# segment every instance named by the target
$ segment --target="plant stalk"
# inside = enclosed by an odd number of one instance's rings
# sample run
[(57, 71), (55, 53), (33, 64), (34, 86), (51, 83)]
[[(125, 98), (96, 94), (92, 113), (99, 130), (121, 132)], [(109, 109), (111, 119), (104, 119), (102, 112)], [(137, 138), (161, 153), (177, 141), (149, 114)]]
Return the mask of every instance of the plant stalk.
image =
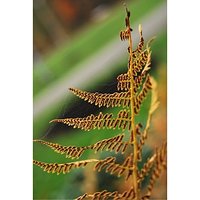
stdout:
[(138, 184), (137, 180), (138, 168), (137, 164), (138, 162), (137, 149), (138, 151), (137, 136), (135, 128), (135, 121), (134, 104), (135, 100), (134, 83), (133, 72), (131, 68), (132, 68), (133, 61), (132, 52), (133, 51), (132, 44), (132, 40), (131, 31), (130, 22), (128, 26), (130, 32), (129, 37), (129, 51), (130, 49), (129, 55), (130, 59), (129, 60), (129, 71), (131, 79), (130, 89), (131, 97), (131, 132), (131, 136), (133, 140), (133, 165), (135, 169), (133, 172), (132, 178), (133, 180), (133, 186), (135, 190), (135, 200), (137, 200), (139, 199)]

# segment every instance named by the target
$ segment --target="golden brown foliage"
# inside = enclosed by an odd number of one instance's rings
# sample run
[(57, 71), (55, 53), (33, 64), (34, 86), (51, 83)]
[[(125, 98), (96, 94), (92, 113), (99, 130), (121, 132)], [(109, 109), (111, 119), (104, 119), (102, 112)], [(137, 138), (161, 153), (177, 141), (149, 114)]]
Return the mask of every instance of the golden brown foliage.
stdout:
[[(126, 132), (107, 139), (102, 140), (90, 145), (82, 147), (70, 146), (66, 146), (41, 140), (33, 140), (49, 147), (59, 154), (64, 154), (69, 158), (80, 158), (86, 150), (92, 150), (96, 153), (102, 151), (113, 151), (117, 154), (120, 153), (126, 155), (122, 164), (117, 163), (116, 157), (110, 156), (103, 159), (91, 159), (61, 164), (55, 163), (46, 163), (34, 160), (33, 163), (49, 173), (67, 173), (76, 168), (84, 167), (90, 163), (94, 164), (94, 170), (100, 173), (103, 169), (107, 173), (119, 176), (125, 176), (125, 180), (131, 180), (132, 184), (129, 190), (119, 193), (118, 191), (110, 192), (106, 190), (92, 194), (84, 194), (76, 199), (78, 200), (87, 199), (99, 200), (112, 199), (116, 200), (119, 199), (145, 200), (150, 199), (151, 195), (156, 179), (160, 177), (161, 173), (166, 167), (167, 144), (164, 142), (161, 148), (157, 148), (154, 154), (149, 157), (145, 163), (142, 154), (142, 150), (147, 138), (148, 133), (150, 128), (152, 115), (159, 106), (157, 90), (157, 84), (153, 77), (147, 72), (150, 70), (151, 59), (150, 40), (145, 47), (141, 24), (139, 27), (140, 40), (135, 50), (132, 49), (132, 38), (131, 33), (132, 29), (130, 23), (130, 12), (126, 7), (125, 30), (120, 32), (120, 40), (128, 40), (128, 52), (129, 56), (128, 63), (128, 72), (121, 74), (117, 77), (117, 90), (122, 92), (115, 92), (111, 94), (94, 92), (94, 93), (88, 92), (73, 88), (69, 88), (75, 95), (87, 102), (100, 107), (125, 107), (126, 109), (119, 111), (115, 118), (112, 113), (103, 114), (101, 111), (97, 116), (92, 114), (86, 117), (80, 118), (75, 118), (55, 119), (50, 122), (64, 123), (69, 126), (89, 131), (93, 129), (102, 129), (106, 128), (111, 129), (121, 129)], [(148, 111), (146, 124), (136, 123), (135, 118), (140, 111), (144, 101), (151, 90), (151, 97), (150, 106)], [(145, 194), (142, 193), (141, 183), (148, 175), (150, 179)], [(138, 167), (138, 162), (144, 162), (141, 171)], [(128, 140), (125, 135), (128, 130), (129, 134)], [(132, 153), (129, 152), (130, 148)]]
[(117, 107), (121, 106), (124, 107), (128, 107), (130, 104), (130, 93), (128, 92), (119, 92), (121, 93), (116, 92), (112, 94), (100, 93), (97, 92), (93, 93), (88, 92), (79, 90), (79, 89), (70, 88), (69, 90), (71, 91), (77, 96), (86, 101), (87, 101), (92, 104), (94, 103), (95, 105), (101, 107), (103, 106), (108, 107)]
[(119, 153), (120, 152), (123, 154), (127, 148), (131, 143), (129, 142), (122, 142), (123, 138), (124, 138), (124, 134), (121, 134), (110, 138), (99, 141), (96, 143), (92, 145), (82, 147), (70, 146), (65, 146), (55, 143), (48, 142), (43, 140), (34, 140), (34, 142), (37, 142), (45, 145), (49, 147), (55, 151), (56, 152), (62, 154), (66, 154), (66, 157), (71, 158), (77, 158), (77, 159), (82, 156), (82, 155), (85, 151), (86, 150), (94, 150), (96, 154), (99, 151), (104, 151), (102, 150), (111, 151), (115, 151), (115, 153)]
[(73, 126), (73, 128), (81, 128), (79, 129), (90, 131), (88, 130), (99, 128), (97, 129), (106, 128), (112, 129), (111, 128), (115, 129), (117, 127), (123, 129), (121, 130), (125, 130), (127, 127), (130, 131), (131, 122), (131, 118), (129, 116), (129, 112), (125, 110), (122, 110), (118, 113), (117, 118), (112, 118), (113, 116), (113, 114), (109, 114), (109, 113), (104, 114), (101, 112), (96, 116), (92, 114), (86, 117), (82, 118), (71, 118), (59, 119), (55, 119), (49, 122), (57, 122), (66, 124), (69, 126)]
[(84, 167), (89, 163), (93, 162), (97, 162), (99, 160), (91, 159), (89, 160), (80, 161), (74, 162), (61, 164), (55, 163), (46, 163), (34, 160), (33, 159), (33, 164), (34, 164), (40, 167), (45, 171), (48, 173), (57, 173), (58, 176), (61, 173), (66, 174), (64, 173), (69, 173), (72, 169), (77, 168)]
[(111, 199), (116, 200), (131, 199), (129, 200), (134, 199), (135, 195), (135, 192), (133, 187), (127, 191), (124, 191), (124, 192), (120, 194), (118, 191), (110, 192), (106, 190), (100, 191), (102, 192), (97, 192), (93, 194), (89, 194), (85, 193), (85, 194), (77, 198), (76, 200), (82, 200), (86, 198), (88, 198), (94, 200), (106, 200)]

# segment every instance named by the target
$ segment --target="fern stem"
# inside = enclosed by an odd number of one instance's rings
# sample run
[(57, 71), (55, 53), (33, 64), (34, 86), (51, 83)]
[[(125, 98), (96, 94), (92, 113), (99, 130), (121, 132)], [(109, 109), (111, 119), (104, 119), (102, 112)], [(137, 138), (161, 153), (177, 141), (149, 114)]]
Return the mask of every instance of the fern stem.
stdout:
[[(137, 139), (137, 135), (135, 127), (135, 119), (134, 106), (135, 98), (134, 85), (134, 81), (132, 67), (133, 62), (132, 51), (133, 51), (132, 42), (131, 30), (132, 30), (130, 26), (130, 22), (126, 25), (128, 25), (129, 33), (129, 71), (131, 79), (130, 89), (131, 99), (131, 136), (133, 140), (133, 166), (135, 166), (135, 171), (134, 169), (132, 177), (133, 179), (133, 187), (135, 190), (135, 200), (137, 200), (139, 199), (138, 184), (137, 178), (138, 170), (138, 165), (137, 167), (138, 159), (137, 152), (138, 148)], [(127, 14), (128, 16), (128, 13)]]

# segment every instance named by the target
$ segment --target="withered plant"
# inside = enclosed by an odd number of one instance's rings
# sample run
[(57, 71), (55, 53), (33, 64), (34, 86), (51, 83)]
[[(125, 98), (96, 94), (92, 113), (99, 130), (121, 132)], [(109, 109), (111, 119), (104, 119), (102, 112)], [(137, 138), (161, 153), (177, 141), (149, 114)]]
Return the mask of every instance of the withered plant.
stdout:
[[(95, 170), (99, 172), (103, 170), (108, 173), (119, 176), (124, 176), (125, 181), (131, 180), (132, 186), (127, 190), (123, 192), (115, 191), (109, 191), (105, 190), (91, 194), (86, 193), (76, 199), (78, 200), (87, 199), (101, 200), (99, 199), (124, 199), (145, 200), (150, 199), (154, 184), (156, 180), (160, 175), (162, 170), (166, 168), (166, 141), (158, 148), (156, 148), (154, 154), (144, 161), (142, 155), (142, 151), (147, 138), (151, 122), (152, 115), (157, 108), (159, 104), (157, 96), (157, 84), (153, 77), (149, 74), (151, 59), (150, 40), (145, 46), (142, 32), (142, 28), (139, 24), (140, 41), (135, 50), (133, 50), (132, 36), (131, 35), (132, 30), (130, 24), (130, 12), (126, 7), (126, 16), (125, 21), (126, 29), (120, 32), (120, 39), (128, 41), (128, 53), (129, 57), (128, 64), (128, 69), (126, 73), (120, 74), (117, 78), (118, 83), (117, 88), (118, 92), (110, 93), (111, 94), (97, 92), (93, 93), (88, 92), (77, 89), (71, 88), (69, 90), (85, 101), (100, 107), (124, 107), (118, 113), (115, 118), (112, 113), (103, 114), (101, 111), (97, 116), (92, 114), (83, 118), (75, 118), (55, 119), (50, 122), (63, 123), (74, 128), (78, 128), (87, 131), (94, 129), (105, 129), (103, 128), (114, 129), (117, 127), (123, 131), (123, 133), (107, 139), (102, 140), (88, 146), (83, 146), (79, 147), (73, 146), (63, 146), (59, 144), (49, 142), (42, 140), (34, 140), (34, 142), (38, 142), (48, 146), (56, 152), (60, 154), (64, 154), (69, 158), (76, 159), (81, 158), (85, 151), (92, 150), (96, 153), (102, 151), (111, 151), (117, 154), (124, 154), (124, 161), (120, 164), (116, 162), (116, 156), (110, 156), (103, 159), (93, 159), (81, 160), (73, 162), (60, 164), (56, 163), (47, 163), (34, 160), (33, 163), (49, 173), (69, 173), (72, 169), (84, 167), (92, 163)], [(151, 90), (151, 100), (146, 124), (136, 123), (135, 118), (140, 112), (142, 104)], [(141, 184), (148, 175), (149, 181), (146, 189), (142, 191)], [(142, 160), (144, 164), (140, 170), (138, 165)], [(128, 130), (129, 136), (125, 138), (125, 130)]]

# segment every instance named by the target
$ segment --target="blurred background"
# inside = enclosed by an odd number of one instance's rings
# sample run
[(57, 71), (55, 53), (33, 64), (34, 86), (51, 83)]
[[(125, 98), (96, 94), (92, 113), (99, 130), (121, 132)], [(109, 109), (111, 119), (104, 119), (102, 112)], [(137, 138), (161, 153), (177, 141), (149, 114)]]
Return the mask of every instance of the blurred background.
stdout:
[[(92, 113), (96, 114), (100, 112), (110, 112), (117, 113), (118, 109), (112, 109), (98, 108), (85, 102), (74, 96), (68, 90), (69, 86), (92, 92), (95, 91), (109, 93), (115, 92), (117, 83), (116, 78), (119, 74), (127, 72), (127, 62), (128, 58), (126, 42), (121, 42), (119, 36), (119, 32), (125, 28), (124, 22), (125, 12), (122, 1), (116, 0), (33, 0), (33, 56), (34, 60), (33, 79), (33, 95), (34, 107), (33, 120), (33, 139), (42, 139), (66, 145), (75, 145), (79, 146), (88, 145), (96, 142), (101, 139), (108, 138), (121, 133), (120, 130), (111, 131), (103, 130), (86, 132), (70, 128), (61, 124), (49, 124), (49, 121), (55, 118), (74, 117), (83, 117)], [(126, 2), (128, 7), (131, 12), (131, 18), (133, 30), (134, 48), (139, 40), (138, 25), (142, 24), (145, 42), (155, 35), (156, 39), (152, 44), (152, 68), (151, 73), (158, 82), (160, 106), (154, 115), (146, 148), (144, 150), (144, 159), (151, 155), (154, 148), (161, 145), (161, 141), (166, 138), (166, 93), (167, 77), (166, 73), (167, 59), (167, 6), (165, 0), (127, 0)], [(123, 183), (123, 178), (119, 179), (108, 174), (93, 174), (91, 169), (85, 169), (75, 170), (66, 175), (46, 174), (40, 168), (33, 166), (33, 199), (72, 199), (87, 191), (99, 191), (105, 189), (112, 191), (117, 189), (122, 191), (129, 185)], [(57, 162), (62, 163), (71, 161), (63, 156), (55, 153), (46, 147), (39, 144), (34, 144), (33, 155), (34, 159), (46, 162)], [(153, 194), (152, 199), (166, 199), (166, 173), (163, 173), (161, 178), (157, 183)], [(140, 116), (136, 119), (145, 125), (146, 114), (148, 106), (148, 101), (143, 105)], [(85, 159), (92, 157), (91, 152), (86, 152), (83, 157)], [(100, 155), (95, 155), (104, 158), (108, 153)], [(119, 155), (119, 160), (122, 159)]]

